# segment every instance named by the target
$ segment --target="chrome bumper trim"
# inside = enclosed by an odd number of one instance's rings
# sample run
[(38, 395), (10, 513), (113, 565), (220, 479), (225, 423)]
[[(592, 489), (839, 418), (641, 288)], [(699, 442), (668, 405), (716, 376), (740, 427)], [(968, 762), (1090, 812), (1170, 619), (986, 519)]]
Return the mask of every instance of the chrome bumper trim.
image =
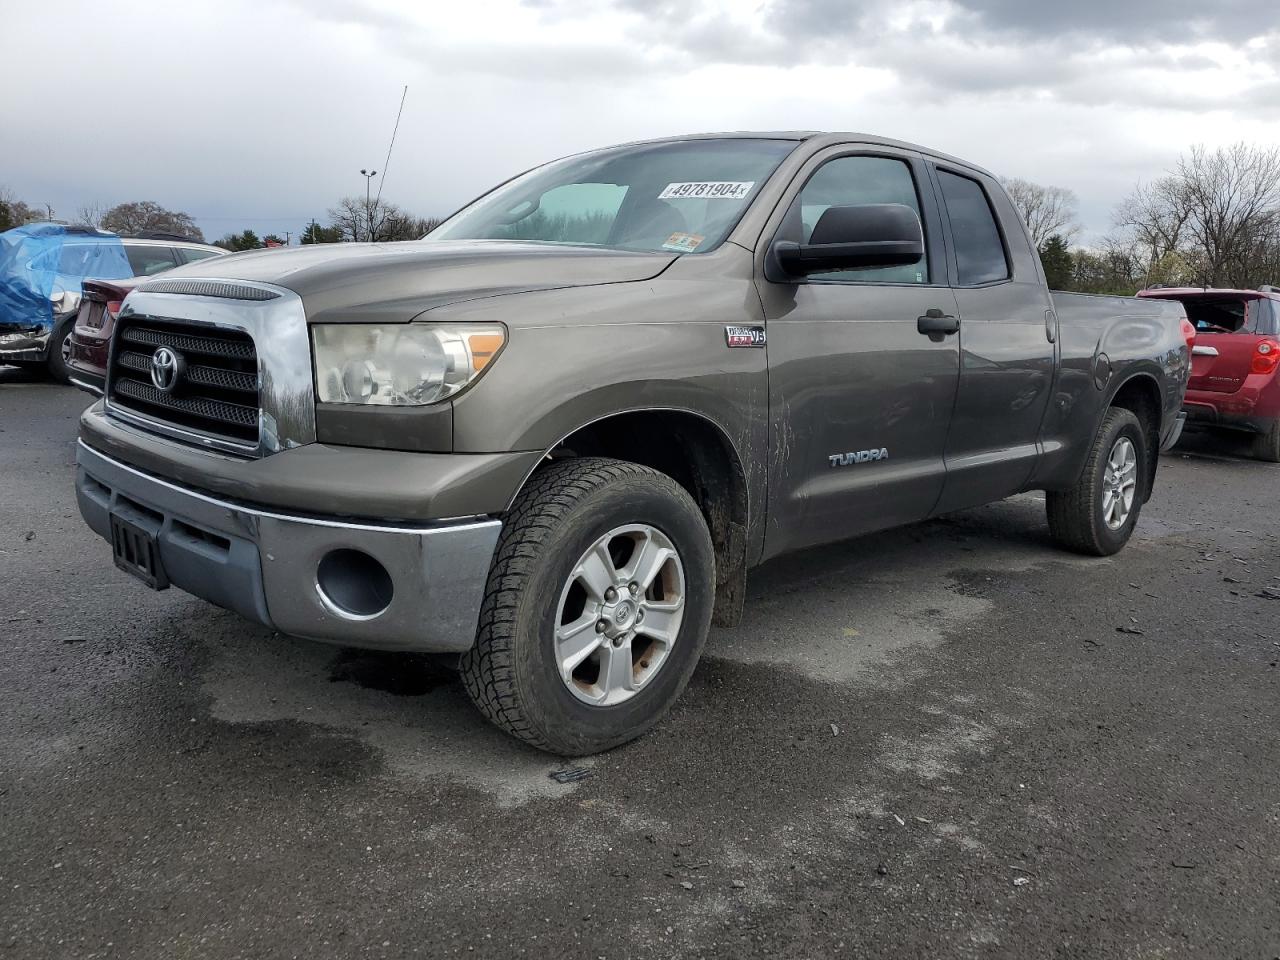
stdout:
[(88, 381), (70, 375), (67, 380), (73, 385), (97, 397), (101, 397), (103, 393), (102, 387), (88, 382)]
[[(111, 540), (110, 517), (114, 510), (153, 530), (168, 579), (177, 587), (287, 634), (360, 647), (412, 651), (462, 651), (472, 646), (489, 568), (502, 522), (488, 517), (423, 526), (392, 526), (283, 514), (221, 500), (149, 475), (77, 442), (77, 498), (83, 518), (102, 537)], [(376, 559), (389, 572), (394, 589), (390, 603), (375, 616), (353, 617), (334, 609), (316, 588), (316, 570), (322, 558), (339, 549), (357, 550)]]

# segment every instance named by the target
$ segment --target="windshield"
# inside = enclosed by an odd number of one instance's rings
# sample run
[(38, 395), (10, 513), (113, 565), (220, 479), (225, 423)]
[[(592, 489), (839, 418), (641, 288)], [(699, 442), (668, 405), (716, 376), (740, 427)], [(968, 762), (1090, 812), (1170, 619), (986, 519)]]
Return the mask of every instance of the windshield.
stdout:
[(474, 202), (431, 232), (428, 240), (491, 239), (598, 246), (630, 250), (704, 254), (721, 243), (784, 157), (796, 147), (796, 141), (727, 138), (656, 143), (611, 148), (558, 161), (528, 172)]

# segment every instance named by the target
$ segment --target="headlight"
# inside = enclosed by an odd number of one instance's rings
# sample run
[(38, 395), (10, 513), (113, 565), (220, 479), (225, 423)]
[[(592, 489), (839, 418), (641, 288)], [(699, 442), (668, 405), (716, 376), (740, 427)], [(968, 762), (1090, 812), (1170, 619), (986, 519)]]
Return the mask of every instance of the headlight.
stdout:
[(506, 341), (505, 329), (501, 325), (437, 324), (408, 323), (404, 324), (322, 324), (311, 327), (318, 396), (320, 402), (407, 406), (431, 404), (443, 400), (466, 387), (492, 362)]

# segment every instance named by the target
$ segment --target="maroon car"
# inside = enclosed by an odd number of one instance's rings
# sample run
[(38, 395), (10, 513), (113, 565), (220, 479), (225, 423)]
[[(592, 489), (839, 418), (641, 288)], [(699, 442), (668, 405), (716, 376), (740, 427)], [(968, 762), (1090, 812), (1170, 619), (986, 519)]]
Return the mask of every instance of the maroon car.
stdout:
[(79, 309), (73, 330), (65, 342), (68, 377), (72, 383), (96, 395), (103, 393), (111, 333), (125, 297), (138, 285), (149, 278), (142, 276), (119, 280), (85, 280), (82, 285), (83, 291)]
[(1280, 463), (1280, 290), (1266, 285), (1258, 290), (1207, 288), (1152, 288), (1139, 292), (1139, 297), (1175, 300), (1183, 304), (1196, 332), (1192, 356), (1193, 367), (1184, 404), (1189, 426), (1200, 425), (1247, 432), (1253, 435), (1253, 453), (1259, 459)]

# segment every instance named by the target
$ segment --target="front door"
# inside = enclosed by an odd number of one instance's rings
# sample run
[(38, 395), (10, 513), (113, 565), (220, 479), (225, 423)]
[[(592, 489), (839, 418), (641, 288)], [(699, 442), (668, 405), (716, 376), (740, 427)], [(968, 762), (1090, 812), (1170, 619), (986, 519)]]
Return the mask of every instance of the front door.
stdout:
[(815, 157), (797, 180), (801, 183), (771, 239), (806, 241), (822, 212), (831, 205), (905, 203), (923, 216), (928, 254), (922, 262), (906, 267), (876, 268), (823, 273), (795, 282), (758, 281), (766, 314), (770, 379), (771, 461), (765, 556), (921, 519), (929, 514), (943, 489), (945, 444), (958, 380), (959, 349), (956, 335), (931, 337), (919, 332), (917, 320), (933, 311), (954, 317), (957, 303), (947, 283), (938, 220), (925, 170), (917, 155), (878, 148), (864, 152), (839, 147)]

